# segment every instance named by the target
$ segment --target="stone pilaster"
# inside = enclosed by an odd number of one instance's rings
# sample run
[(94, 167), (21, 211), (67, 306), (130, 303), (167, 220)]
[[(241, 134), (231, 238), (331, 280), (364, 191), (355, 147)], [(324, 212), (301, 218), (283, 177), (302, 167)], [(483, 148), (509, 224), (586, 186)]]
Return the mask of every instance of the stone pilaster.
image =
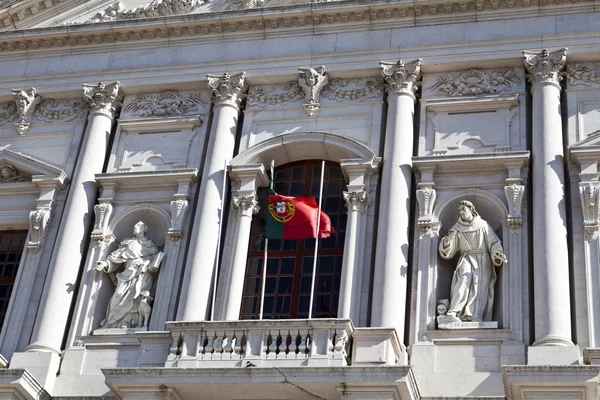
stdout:
[(220, 223), (224, 223), (223, 218), (222, 200), (226, 193), (226, 189), (223, 185), (225, 166), (233, 157), (241, 102), (246, 94), (245, 71), (234, 75), (226, 73), (218, 75), (207, 75), (209, 89), (213, 90), (214, 114), (206, 154), (197, 202), (193, 227), (177, 317), (179, 321), (205, 320), (209, 315), (212, 287), (212, 280), (215, 275), (217, 248), (220, 239), (217, 234)]
[(421, 60), (419, 59), (406, 64), (401, 60), (395, 63), (381, 62), (382, 75), (387, 85), (388, 105), (382, 173), (380, 198), (374, 278), (374, 287), (378, 289), (373, 294), (371, 326), (395, 327), (400, 338), (404, 336), (409, 239), (408, 235), (409, 225), (414, 127), (414, 110), (416, 99), (415, 94), (419, 85)]
[[(532, 201), (534, 205), (532, 209), (533, 255), (533, 276), (535, 300), (535, 339), (534, 346), (547, 345), (572, 346), (571, 337), (571, 320), (569, 286), (569, 264), (567, 238), (564, 180), (563, 141), (562, 136), (560, 72), (565, 65), (566, 59), (566, 49), (561, 49), (551, 53), (544, 49), (539, 53), (523, 52), (525, 65), (531, 85), (532, 103)], [(538, 359), (530, 354), (529, 363), (536, 363)]]

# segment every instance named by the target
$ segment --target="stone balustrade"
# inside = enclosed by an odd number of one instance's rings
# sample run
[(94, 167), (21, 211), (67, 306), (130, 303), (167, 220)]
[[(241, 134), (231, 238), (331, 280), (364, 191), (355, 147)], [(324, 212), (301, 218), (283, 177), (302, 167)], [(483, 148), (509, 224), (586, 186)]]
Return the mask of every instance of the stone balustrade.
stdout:
[(345, 366), (349, 364), (348, 359), (350, 352), (350, 339), (355, 329), (350, 319), (312, 319), (310, 320), (266, 320), (179, 322), (167, 322), (167, 329), (172, 333), (173, 343), (165, 366), (191, 368), (264, 367), (276, 366), (287, 367), (312, 366)]

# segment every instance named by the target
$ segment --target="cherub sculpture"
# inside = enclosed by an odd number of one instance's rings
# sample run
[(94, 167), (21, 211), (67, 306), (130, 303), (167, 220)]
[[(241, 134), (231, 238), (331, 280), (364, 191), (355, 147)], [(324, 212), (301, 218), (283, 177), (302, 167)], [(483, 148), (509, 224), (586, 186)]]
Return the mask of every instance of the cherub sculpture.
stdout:
[(307, 115), (312, 116), (316, 115), (320, 107), (320, 96), (322, 89), (328, 84), (328, 77), (325, 71), (325, 66), (321, 66), (315, 69), (308, 67), (302, 67), (298, 68), (300, 74), (299, 83), (305, 94), (305, 103), (303, 107)]

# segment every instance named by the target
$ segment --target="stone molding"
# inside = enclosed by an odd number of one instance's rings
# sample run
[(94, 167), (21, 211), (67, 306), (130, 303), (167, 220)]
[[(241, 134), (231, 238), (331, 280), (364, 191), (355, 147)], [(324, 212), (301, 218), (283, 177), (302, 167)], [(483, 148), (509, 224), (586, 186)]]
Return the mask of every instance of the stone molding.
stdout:
[(232, 75), (226, 72), (222, 74), (207, 74), (208, 84), (213, 93), (213, 100), (215, 106), (228, 105), (239, 108), (241, 101), (246, 97), (247, 86), (245, 86), (245, 81), (246, 73), (243, 72)]
[(106, 85), (101, 82), (95, 85), (83, 84), (84, 97), (89, 108), (91, 114), (96, 113), (102, 114), (107, 116), (110, 118), (115, 118), (116, 114), (122, 103), (123, 97), (124, 97), (120, 87), (120, 83), (119, 81)]
[(417, 221), (417, 225), (422, 232), (427, 232), (431, 230), (433, 226), (433, 209), (436, 198), (436, 192), (434, 182), (423, 182), (418, 184), (418, 188), (416, 192), (419, 206), (419, 215)]
[(586, 182), (580, 182), (579, 185), (580, 198), (583, 215), (583, 222), (585, 234), (585, 239), (589, 241), (594, 241), (598, 239), (600, 227), (599, 216), (599, 198), (598, 194), (600, 189), (600, 182), (594, 181), (590, 181)]
[(438, 95), (444, 95), (453, 97), (460, 96), (471, 96), (485, 94), (497, 94), (509, 90), (513, 85), (517, 85), (521, 83), (520, 79), (511, 68), (505, 68), (501, 69), (497, 69), (490, 73), (480, 69), (471, 69), (462, 73), (457, 76), (448, 75), (438, 77), (435, 83), (430, 87)]
[(381, 61), (380, 65), (382, 69), (381, 73), (386, 83), (386, 89), (389, 96), (400, 93), (405, 93), (414, 97), (420, 83), (421, 74), (420, 70), (422, 59), (418, 59), (405, 64), (404, 60), (400, 60), (395, 63)]
[(521, 183), (521, 179), (510, 178), (506, 180), (506, 185), (504, 189), (505, 196), (508, 204), (508, 208), (509, 212), (507, 218), (507, 222), (511, 230), (520, 229), (522, 225), (522, 214), (521, 209), (525, 188)]
[[(382, 0), (376, 0), (368, 7), (359, 10), (346, 4), (340, 5), (330, 2), (321, 6), (320, 12), (315, 13), (312, 5), (299, 5), (290, 7), (289, 12), (281, 12), (275, 16), (265, 17), (262, 9), (250, 9), (215, 20), (213, 13), (194, 14), (186, 15), (186, 20), (182, 23), (180, 15), (167, 17), (166, 26), (164, 20), (142, 24), (136, 21), (126, 20), (114, 22), (119, 24), (120, 32), (116, 32), (112, 25), (80, 30), (75, 34), (64, 27), (44, 28), (32, 35), (23, 36), (9, 34), (0, 41), (0, 51), (44, 50), (52, 48), (68, 50), (63, 46), (75, 46), (96, 45), (100, 43), (109, 43), (146, 40), (161, 39), (168, 37), (186, 37), (198, 35), (220, 35), (226, 32), (265, 30), (294, 27), (317, 26), (332, 24), (379, 24), (394, 23), (394, 27), (401, 26), (422, 26), (440, 24), (440, 14), (444, 13), (444, 24), (456, 20), (464, 23), (466, 17), (476, 22), (479, 12), (485, 13), (485, 20), (501, 20), (539, 15), (540, 9), (552, 8), (552, 12), (567, 14), (587, 11), (590, 2), (555, 4), (558, 0), (552, 2), (548, 0), (515, 2), (511, 0), (504, 2), (497, 1), (469, 0), (458, 3), (441, 3), (436, 0), (425, 0), (421, 2), (389, 3)], [(59, 0), (30, 0), (22, 3), (16, 8), (0, 12), (0, 30), (3, 22), (6, 29), (14, 29), (13, 22), (33, 18), (34, 9), (43, 8), (47, 3), (51, 8), (53, 2), (60, 4)], [(169, 26), (171, 19), (178, 24), (174, 26)]]
[(191, 13), (205, 3), (201, 0), (154, 0), (145, 5), (131, 9), (124, 9), (122, 3), (118, 1), (110, 5), (104, 10), (98, 13), (93, 17), (83, 23), (89, 23), (106, 22), (124, 19), (129, 19), (150, 18), (172, 16)]
[(600, 63), (595, 63), (592, 67), (585, 65), (581, 65), (577, 63), (573, 65), (566, 65), (566, 71), (567, 81), (570, 86), (584, 86), (588, 87), (595, 83), (596, 84), (600, 84)]
[(186, 93), (182, 94), (173, 90), (168, 90), (155, 94), (137, 95), (131, 102), (124, 107), (124, 110), (130, 112), (134, 115), (143, 117), (170, 116), (182, 115), (192, 111), (197, 110), (199, 105), (205, 105), (200, 93)]
[(182, 193), (178, 193), (174, 195), (174, 200), (170, 202), (171, 216), (171, 224), (168, 230), (167, 235), (172, 241), (176, 241), (180, 240), (183, 236), (183, 221), (185, 213), (189, 204), (189, 199), (187, 195)]
[(345, 202), (346, 206), (349, 211), (358, 211), (363, 214), (366, 214), (371, 203), (371, 197), (369, 193), (365, 190), (360, 190), (356, 191), (351, 191), (353, 192), (345, 191), (343, 193), (343, 198)]
[(256, 194), (252, 194), (244, 196), (232, 196), (232, 208), (234, 212), (234, 218), (245, 216), (251, 217), (259, 212), (260, 209), (258, 201), (258, 198)]
[(320, 96), (323, 89), (328, 84), (328, 76), (325, 70), (325, 66), (321, 66), (316, 68), (304, 67), (298, 67), (299, 75), (299, 85), (304, 92), (305, 96), (304, 98), (305, 102), (303, 108), (306, 114), (310, 117), (316, 116), (320, 108)]
[(542, 83), (551, 83), (559, 86), (562, 77), (559, 72), (565, 67), (567, 47), (551, 52), (544, 48), (540, 53), (525, 51), (523, 53), (525, 66), (528, 73), (527, 77), (532, 86)]

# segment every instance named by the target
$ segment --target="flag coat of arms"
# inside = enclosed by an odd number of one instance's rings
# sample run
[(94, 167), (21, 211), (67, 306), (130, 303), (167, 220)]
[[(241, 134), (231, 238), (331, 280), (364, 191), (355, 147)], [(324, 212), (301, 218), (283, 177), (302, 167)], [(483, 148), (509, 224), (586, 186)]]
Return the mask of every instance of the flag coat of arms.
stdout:
[[(266, 234), (268, 239), (278, 239), (291, 240), (317, 237), (317, 225), (318, 205), (314, 197), (307, 198), (276, 195), (270, 195), (267, 213), (267, 225)], [(330, 236), (331, 232), (331, 222), (329, 216), (321, 211), (319, 233), (319, 238), (326, 238)]]

